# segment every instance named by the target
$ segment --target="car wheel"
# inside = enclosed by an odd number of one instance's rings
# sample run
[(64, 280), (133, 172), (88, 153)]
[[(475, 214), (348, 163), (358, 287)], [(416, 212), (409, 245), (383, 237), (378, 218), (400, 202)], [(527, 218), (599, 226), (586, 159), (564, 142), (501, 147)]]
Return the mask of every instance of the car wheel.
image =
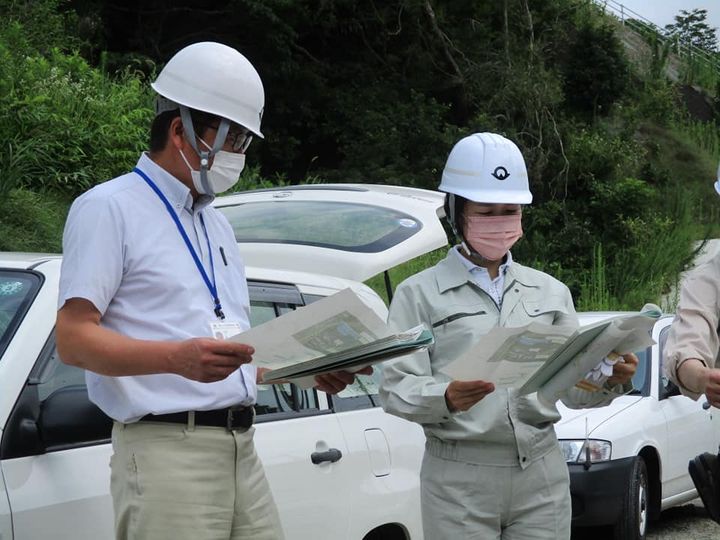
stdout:
[(649, 498), (647, 470), (644, 459), (638, 455), (632, 468), (624, 498), (621, 513), (615, 526), (614, 536), (615, 540), (645, 540), (649, 516)]

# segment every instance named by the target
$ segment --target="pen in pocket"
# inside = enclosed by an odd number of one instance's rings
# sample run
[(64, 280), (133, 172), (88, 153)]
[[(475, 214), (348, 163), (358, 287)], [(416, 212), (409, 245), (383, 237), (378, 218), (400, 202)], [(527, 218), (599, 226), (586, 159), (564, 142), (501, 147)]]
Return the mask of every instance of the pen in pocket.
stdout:
[(219, 249), (221, 256), (225, 266), (227, 266), (228, 265), (226, 257), (224, 250), (222, 246), (220, 246)]

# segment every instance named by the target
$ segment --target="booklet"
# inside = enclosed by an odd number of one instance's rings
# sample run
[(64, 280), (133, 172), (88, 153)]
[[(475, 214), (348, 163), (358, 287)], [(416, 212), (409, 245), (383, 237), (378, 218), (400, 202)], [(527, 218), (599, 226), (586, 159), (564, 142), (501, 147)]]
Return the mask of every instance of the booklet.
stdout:
[(422, 325), (404, 332), (391, 335), (366, 344), (359, 345), (334, 353), (304, 361), (282, 368), (269, 370), (263, 374), (263, 383), (270, 384), (284, 380), (291, 380), (302, 387), (312, 386), (314, 375), (340, 370), (356, 371), (366, 366), (385, 360), (408, 354), (427, 347), (433, 342), (433, 335)]
[(290, 380), (304, 388), (314, 386), (314, 376), (323, 373), (340, 370), (356, 371), (368, 365), (426, 348), (433, 342), (432, 333), (422, 326), (395, 334), (386, 323), (348, 287), (335, 294), (290, 312), (227, 339), (254, 346), (253, 365), (270, 369), (263, 376), (263, 382), (268, 384), (285, 380)]
[(623, 354), (644, 349), (654, 343), (649, 334), (656, 320), (661, 314), (658, 307), (648, 303), (640, 313), (618, 315), (578, 329), (537, 323), (515, 328), (495, 327), (473, 347), (462, 356), (440, 370), (455, 380), (483, 380), (493, 382), (497, 388), (508, 387), (517, 388), (520, 395), (538, 392), (548, 401), (556, 401), (563, 392), (574, 386), (591, 391), (600, 390), (602, 386), (594, 376), (603, 360), (614, 353)]

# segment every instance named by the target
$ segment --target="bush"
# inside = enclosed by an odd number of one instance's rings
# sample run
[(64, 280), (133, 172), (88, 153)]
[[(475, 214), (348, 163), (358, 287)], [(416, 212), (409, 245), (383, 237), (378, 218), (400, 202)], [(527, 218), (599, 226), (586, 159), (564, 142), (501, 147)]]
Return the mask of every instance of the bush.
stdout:
[(62, 232), (70, 202), (69, 198), (61, 195), (46, 193), (38, 193), (23, 189), (16, 188), (5, 193), (0, 199), (0, 251), (54, 252), (59, 253), (62, 247)]
[(55, 49), (45, 58), (40, 55), (21, 57), (12, 54), (6, 45), (0, 43), (0, 75), (3, 79), (2, 86), (11, 90), (0, 96), (0, 120), (2, 124), (4, 148), (0, 149), (0, 190), (17, 186), (37, 191), (57, 190), (70, 194), (78, 194), (95, 184), (113, 177), (133, 166), (139, 154), (146, 146), (147, 134), (152, 117), (150, 93), (141, 80), (128, 73), (115, 80), (110, 80), (75, 54), (65, 54)]

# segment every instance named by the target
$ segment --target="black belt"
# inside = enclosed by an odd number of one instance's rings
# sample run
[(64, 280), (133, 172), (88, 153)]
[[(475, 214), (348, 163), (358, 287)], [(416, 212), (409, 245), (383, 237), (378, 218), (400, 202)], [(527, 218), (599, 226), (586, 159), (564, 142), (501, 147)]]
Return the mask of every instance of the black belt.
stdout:
[[(242, 428), (246, 429), (252, 426), (254, 418), (254, 411), (252, 407), (232, 407), (223, 409), (204, 411), (194, 411), (194, 424), (200, 426), (221, 427), (225, 428), (229, 431)], [(182, 412), (156, 415), (152, 414), (148, 414), (140, 418), (139, 421), (144, 422), (153, 422), (190, 424), (189, 411)]]

